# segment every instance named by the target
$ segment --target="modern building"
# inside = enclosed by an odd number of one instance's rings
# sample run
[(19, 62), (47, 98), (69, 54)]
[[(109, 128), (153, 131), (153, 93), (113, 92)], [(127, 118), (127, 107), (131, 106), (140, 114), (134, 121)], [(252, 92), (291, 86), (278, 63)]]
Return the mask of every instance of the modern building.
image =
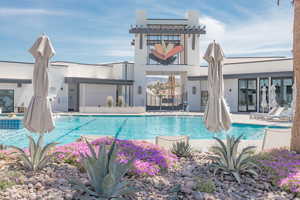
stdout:
[[(201, 36), (206, 33), (205, 27), (199, 23), (199, 14), (195, 11), (188, 11), (185, 19), (155, 19), (147, 18), (145, 11), (138, 11), (135, 25), (130, 28), (129, 32), (134, 37), (131, 43), (134, 47), (134, 62), (126, 62), (103, 64), (89, 64), (61, 61), (52, 62), (49, 69), (51, 86), (49, 92), (53, 108), (56, 112), (79, 111), (86, 107), (94, 107), (107, 106), (107, 97), (112, 97), (115, 102), (122, 95), (126, 106), (143, 106), (161, 110), (161, 106), (153, 107), (153, 103), (148, 100), (154, 98), (147, 95), (154, 95), (147, 87), (147, 77), (154, 76), (176, 77), (176, 84), (180, 85), (176, 90), (176, 101), (171, 97), (165, 100), (170, 107), (166, 106), (162, 109), (181, 109), (186, 103), (190, 111), (204, 111), (208, 96), (207, 87), (207, 66), (200, 66), (200, 52), (207, 49), (200, 49)], [(232, 112), (251, 112), (260, 111), (261, 89), (264, 86), (268, 88), (272, 85), (276, 85), (277, 100), (281, 106), (290, 106), (292, 98), (293, 72), (292, 59), (283, 57), (231, 57), (224, 61), (224, 67), (225, 97)], [(0, 106), (3, 112), (16, 112), (27, 106), (32, 95), (32, 88), (31, 81), (34, 63), (6, 61), (0, 61)], [(172, 106), (173, 100), (177, 106)]]

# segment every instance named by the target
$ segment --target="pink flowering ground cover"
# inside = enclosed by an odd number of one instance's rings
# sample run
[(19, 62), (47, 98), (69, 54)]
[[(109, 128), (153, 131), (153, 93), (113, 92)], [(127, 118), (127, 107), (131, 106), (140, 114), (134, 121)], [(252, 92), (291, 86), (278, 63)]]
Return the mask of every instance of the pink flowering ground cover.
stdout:
[[(135, 159), (133, 166), (132, 172), (139, 175), (148, 175), (152, 176), (157, 174), (166, 170), (174, 165), (177, 158), (175, 155), (151, 143), (142, 141), (124, 140), (117, 139), (116, 142), (119, 148), (118, 157), (118, 161), (121, 163), (127, 163), (133, 156)], [(70, 163), (77, 165), (80, 165), (80, 154), (90, 154), (89, 148), (86, 143), (81, 141), (82, 142), (75, 142), (65, 145), (56, 147), (56, 152), (60, 152), (58, 158)], [(113, 140), (112, 138), (108, 137), (103, 137), (93, 141), (91, 144), (95, 146), (96, 150), (99, 148), (99, 145), (111, 145)]]
[(287, 190), (300, 194), (300, 154), (297, 154), (292, 152), (285, 149), (277, 149), (266, 152), (265, 152), (258, 161), (262, 164), (262, 166), (268, 169), (270, 169), (269, 173), (272, 173), (274, 178), (274, 182), (279, 186)]

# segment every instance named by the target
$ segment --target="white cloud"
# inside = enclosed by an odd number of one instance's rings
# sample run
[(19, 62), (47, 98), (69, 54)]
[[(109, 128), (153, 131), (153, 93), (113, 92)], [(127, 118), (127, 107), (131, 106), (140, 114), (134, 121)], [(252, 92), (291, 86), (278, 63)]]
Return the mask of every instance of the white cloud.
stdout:
[(70, 13), (66, 11), (65, 11), (45, 10), (47, 9), (34, 9), (16, 8), (0, 8), (0, 16), (11, 16), (28, 15), (54, 15), (58, 16), (61, 15), (67, 15)]
[(254, 54), (258, 55), (279, 54), (285, 52), (284, 55), (289, 55), (292, 47), (292, 15), (288, 12), (277, 12), (270, 10), (261, 15), (255, 15), (249, 16), (249, 19), (242, 21), (236, 17), (233, 22), (229, 24), (216, 19), (210, 16), (202, 16), (199, 20), (200, 23), (206, 25), (207, 34), (201, 37), (200, 41), (201, 57), (202, 57), (209, 43), (215, 40), (222, 45), (224, 51), (227, 56), (240, 55), (249, 55)]

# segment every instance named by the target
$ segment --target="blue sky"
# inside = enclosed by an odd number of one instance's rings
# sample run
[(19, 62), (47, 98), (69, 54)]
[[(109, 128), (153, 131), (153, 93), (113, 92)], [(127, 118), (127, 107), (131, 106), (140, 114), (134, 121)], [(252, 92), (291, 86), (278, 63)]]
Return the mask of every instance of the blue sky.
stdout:
[(199, 21), (207, 27), (207, 34), (201, 38), (200, 44), (201, 48), (201, 54), (203, 54), (209, 42), (215, 39), (222, 45), (226, 56), (273, 56), (278, 55), (291, 56), (292, 30), (292, 6), (288, 0), (282, 0), (282, 5), (278, 7), (275, 0), (149, 0), (0, 0), (0, 60), (21, 61), (34, 61), (28, 51), (36, 38), (44, 32), (50, 37), (57, 53), (53, 60), (73, 61), (87, 63), (97, 63), (121, 61), (127, 60), (133, 61), (134, 50), (130, 45), (133, 36), (128, 33), (131, 24), (135, 24), (135, 10), (140, 9), (145, 9), (149, 18), (184, 18), (186, 10), (197, 10), (200, 14)]

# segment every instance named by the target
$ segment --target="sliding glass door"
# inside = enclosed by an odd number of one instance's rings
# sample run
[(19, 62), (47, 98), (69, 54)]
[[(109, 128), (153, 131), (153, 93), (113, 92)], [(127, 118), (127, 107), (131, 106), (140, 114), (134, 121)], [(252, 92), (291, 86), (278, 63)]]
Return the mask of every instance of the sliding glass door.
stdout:
[(1, 88), (0, 93), (0, 108), (1, 108), (3, 113), (7, 113), (14, 112), (14, 90), (2, 90)]
[(275, 85), (276, 87), (276, 98), (277, 102), (280, 106), (284, 106), (289, 107), (292, 101), (292, 91), (293, 79), (291, 78), (272, 78), (272, 85)]
[(238, 107), (238, 111), (241, 112), (252, 112), (256, 111), (257, 103), (257, 80), (255, 79), (240, 79), (239, 82)]

